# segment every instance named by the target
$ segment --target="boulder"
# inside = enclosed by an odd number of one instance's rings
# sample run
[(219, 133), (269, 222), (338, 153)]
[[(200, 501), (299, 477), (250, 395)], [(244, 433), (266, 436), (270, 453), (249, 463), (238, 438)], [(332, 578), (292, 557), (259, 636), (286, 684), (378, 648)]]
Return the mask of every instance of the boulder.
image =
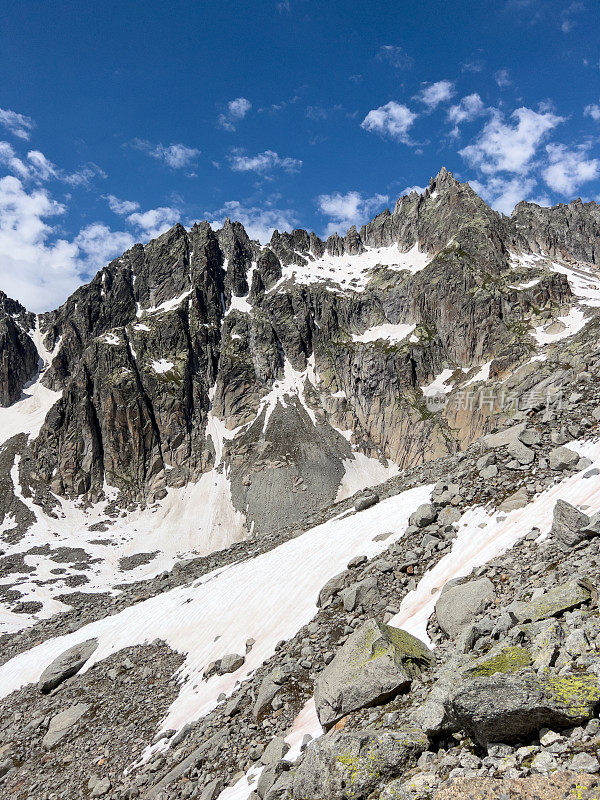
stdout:
[(317, 606), (320, 608), (324, 606), (327, 601), (341, 591), (341, 590), (348, 575), (348, 570), (344, 570), (328, 580), (320, 590), (317, 600)]
[(509, 444), (507, 450), (510, 456), (514, 458), (522, 465), (526, 465), (532, 463), (535, 457), (535, 454), (533, 450), (525, 445), (521, 440), (517, 439)]
[(586, 581), (582, 579), (575, 579), (551, 589), (533, 600), (513, 602), (510, 606), (510, 610), (520, 622), (534, 622), (552, 617), (575, 608), (590, 600), (592, 596), (592, 586)]
[(293, 673), (293, 668), (288, 668), (277, 667), (266, 675), (261, 683), (253, 710), (253, 715), (257, 720), (268, 709), (272, 701), (285, 683), (288, 681)]
[(223, 780), (219, 777), (210, 781), (203, 789), (199, 797), (199, 800), (214, 800), (218, 797), (221, 792), (223, 787)]
[(510, 445), (520, 440), (520, 436), (526, 428), (526, 423), (521, 423), (506, 428), (496, 433), (488, 434), (480, 438), (480, 442), (484, 450), (494, 449)]
[(375, 603), (380, 598), (378, 583), (376, 579), (372, 577), (355, 583), (340, 593), (345, 611), (352, 611), (359, 606), (367, 608)]
[(442, 592), (436, 603), (435, 610), (438, 623), (443, 632), (451, 638), (455, 637), (464, 625), (473, 621), (495, 597), (494, 585), (487, 577), (452, 586)]
[(387, 783), (415, 761), (430, 746), (427, 738), (418, 728), (388, 730), (340, 731), (328, 736), (321, 737), (308, 745), (303, 761), (295, 772), (292, 787), (292, 797), (296, 800), (360, 800), (367, 797), (381, 785)]
[(509, 512), (518, 509), (523, 508), (528, 504), (529, 500), (528, 494), (526, 489), (524, 486), (504, 499), (498, 507), (499, 511), (508, 513)]
[(558, 470), (564, 470), (576, 468), (580, 458), (579, 454), (572, 450), (564, 446), (560, 446), (551, 450), (548, 456), (548, 462), (551, 469)]
[(58, 686), (66, 680), (79, 672), (97, 648), (98, 644), (97, 639), (90, 639), (74, 646), (65, 651), (47, 666), (42, 673), (38, 682), (38, 689), (43, 693), (48, 693)]
[(414, 525), (418, 527), (425, 527), (433, 523), (437, 517), (437, 509), (431, 503), (426, 503), (419, 506), (416, 510), (410, 517), (409, 522), (410, 525)]
[(354, 504), (355, 511), (359, 512), (367, 509), (378, 503), (380, 498), (377, 494), (369, 494), (369, 495), (358, 497)]
[(68, 731), (88, 710), (90, 706), (86, 704), (81, 703), (73, 706), (55, 715), (50, 721), (48, 730), (42, 741), (44, 748), (49, 749), (53, 747)]
[(558, 499), (554, 507), (553, 520), (551, 531), (551, 535), (568, 546), (572, 546), (582, 541), (585, 537), (582, 531), (590, 522), (589, 517), (564, 500)]
[(269, 743), (262, 754), (260, 760), (264, 765), (268, 765), (276, 763), (284, 758), (290, 747), (281, 736), (275, 736)]
[(591, 673), (582, 672), (575, 675), (561, 675), (549, 671), (539, 674), (524, 671), (519, 673), (496, 674), (490, 677), (475, 678), (459, 689), (450, 702), (449, 714), (458, 730), (463, 729), (476, 741), (484, 746), (491, 742), (513, 742), (536, 734), (543, 726), (555, 730), (575, 726), (586, 722), (593, 717), (600, 703), (600, 687), (597, 676)]
[(369, 619), (354, 632), (317, 679), (315, 686), (315, 703), (318, 716), (323, 727), (328, 728), (350, 712), (385, 701), (408, 689), (413, 678), (430, 666), (432, 659), (431, 652), (420, 640), (404, 631)]
[(245, 657), (239, 654), (234, 653), (223, 656), (219, 663), (219, 671), (221, 674), (225, 674), (234, 672), (242, 666), (245, 660)]

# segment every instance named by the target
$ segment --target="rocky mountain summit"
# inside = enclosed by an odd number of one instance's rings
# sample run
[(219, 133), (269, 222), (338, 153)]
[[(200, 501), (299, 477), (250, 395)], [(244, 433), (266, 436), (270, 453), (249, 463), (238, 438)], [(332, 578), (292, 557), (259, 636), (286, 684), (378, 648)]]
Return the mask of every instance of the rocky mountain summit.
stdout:
[(35, 316), (0, 292), (0, 635), (0, 788), (19, 800), (70, 798), (246, 800), (447, 800), (454, 798), (596, 798), (600, 789), (600, 430), (600, 207), (579, 201), (550, 208), (520, 202), (510, 217), (498, 214), (443, 168), (421, 195), (415, 191), (362, 227), (324, 240), (303, 230), (274, 234), (267, 246), (251, 240), (240, 223), (181, 225), (115, 259), (55, 311)]

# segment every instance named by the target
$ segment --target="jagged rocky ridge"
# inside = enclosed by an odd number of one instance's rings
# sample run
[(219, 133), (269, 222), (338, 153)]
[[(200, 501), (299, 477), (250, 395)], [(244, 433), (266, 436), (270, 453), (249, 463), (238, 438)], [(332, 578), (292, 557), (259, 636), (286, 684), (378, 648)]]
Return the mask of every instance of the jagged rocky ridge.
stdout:
[[(147, 245), (138, 245), (100, 271), (90, 283), (76, 291), (62, 307), (38, 318), (42, 340), (54, 357), (42, 380), (47, 387), (63, 392), (22, 464), (22, 482), (39, 498), (47, 488), (59, 495), (99, 499), (106, 483), (122, 491), (122, 504), (160, 500), (168, 487), (185, 486), (216, 466), (227, 471), (233, 505), (246, 515), (246, 526), (258, 532), (275, 529), (282, 518), (300, 520), (307, 511), (334, 500), (352, 450), (405, 467), (461, 448), (486, 428), (486, 414), (428, 413), (420, 390), (445, 369), (472, 368), (492, 359), (492, 374), (503, 372), (533, 348), (526, 330), (533, 315), (562, 309), (573, 299), (565, 275), (546, 269), (534, 285), (515, 288), (525, 271), (515, 267), (514, 257), (523, 252), (597, 264), (598, 206), (578, 203), (546, 209), (522, 202), (509, 219), (491, 210), (467, 184), (460, 184), (444, 168), (421, 196), (413, 193), (360, 229), (351, 228), (344, 238), (334, 234), (325, 242), (301, 230), (274, 235), (266, 248), (249, 239), (241, 224), (228, 222), (217, 232), (204, 222), (187, 231), (180, 224)], [(4, 316), (10, 343), (5, 352), (11, 378), (2, 380), (2, 398), (11, 399), (32, 375), (31, 319), (20, 327)], [(411, 336), (400, 341), (356, 341), (364, 332), (384, 324), (415, 326)], [(376, 256), (345, 279), (327, 274), (337, 259), (340, 268), (370, 252)], [(292, 402), (272, 406), (268, 400), (278, 382), (285, 387), (290, 375), (295, 383)], [(237, 435), (218, 443), (210, 423), (211, 414)], [(378, 266), (377, 250), (386, 249)], [(351, 432), (350, 443), (339, 431)]]

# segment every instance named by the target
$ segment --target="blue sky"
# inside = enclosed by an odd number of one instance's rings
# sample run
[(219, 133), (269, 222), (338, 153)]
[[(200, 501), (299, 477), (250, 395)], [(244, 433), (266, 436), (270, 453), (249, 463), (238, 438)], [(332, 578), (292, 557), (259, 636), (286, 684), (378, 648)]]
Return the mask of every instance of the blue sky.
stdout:
[(306, 227), (322, 235), (367, 221), (411, 187), (423, 187), (442, 165), (473, 185), (495, 208), (508, 214), (521, 198), (545, 204), (600, 198), (600, 12), (596, 0), (496, 0), (492, 2), (356, 2), (300, 0), (235, 1), (83, 0), (78, 1), (2, 0), (0, 20), (0, 288), (35, 310), (51, 309), (106, 262), (137, 241), (146, 241), (179, 221), (240, 219), (253, 237), (266, 241), (274, 228)]

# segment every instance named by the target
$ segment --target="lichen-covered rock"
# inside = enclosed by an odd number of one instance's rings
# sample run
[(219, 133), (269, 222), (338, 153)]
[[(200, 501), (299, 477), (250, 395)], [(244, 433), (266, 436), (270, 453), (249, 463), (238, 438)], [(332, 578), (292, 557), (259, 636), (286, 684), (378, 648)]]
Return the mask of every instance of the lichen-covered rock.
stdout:
[(531, 665), (532, 661), (530, 652), (523, 647), (515, 646), (502, 648), (498, 653), (491, 655), (487, 655), (479, 659), (473, 664), (468, 666), (464, 671), (467, 676), (474, 677), (489, 677), (497, 673), (513, 673)]
[(430, 665), (432, 656), (428, 648), (417, 638), (403, 631), (373, 620), (369, 620), (352, 634), (318, 678), (315, 687), (315, 703), (320, 722), (325, 728), (329, 728), (345, 715), (355, 710), (382, 702), (409, 688), (412, 679)]
[(457, 729), (464, 729), (478, 742), (483, 745), (489, 742), (512, 742), (537, 733), (541, 727), (559, 729), (584, 723), (591, 719), (600, 704), (600, 686), (596, 675), (584, 672), (574, 675), (562, 675), (549, 671), (539, 674), (524, 671), (519, 673), (496, 674), (487, 678), (475, 678), (459, 689), (450, 702), (449, 711)]
[(304, 759), (294, 774), (292, 792), (293, 800), (359, 800), (366, 797), (377, 788), (399, 774), (404, 769), (414, 763), (418, 757), (430, 745), (427, 738), (419, 729), (408, 728), (397, 730), (370, 730), (346, 732), (342, 731), (322, 737), (309, 744)]
[(553, 521), (550, 534), (568, 546), (573, 546), (586, 537), (580, 532), (589, 524), (589, 517), (564, 500), (559, 498), (555, 505), (553, 515)]
[(573, 609), (589, 601), (592, 595), (592, 587), (584, 580), (575, 579), (551, 589), (535, 599), (528, 601), (516, 601), (511, 604), (510, 609), (520, 622), (533, 622), (549, 618)]
[(434, 800), (466, 800), (466, 798), (485, 798), (485, 800), (566, 800), (597, 800), (599, 794), (600, 778), (571, 771), (558, 771), (548, 776), (534, 775), (517, 778), (502, 778), (472, 777), (455, 779), (441, 786), (434, 796)]

